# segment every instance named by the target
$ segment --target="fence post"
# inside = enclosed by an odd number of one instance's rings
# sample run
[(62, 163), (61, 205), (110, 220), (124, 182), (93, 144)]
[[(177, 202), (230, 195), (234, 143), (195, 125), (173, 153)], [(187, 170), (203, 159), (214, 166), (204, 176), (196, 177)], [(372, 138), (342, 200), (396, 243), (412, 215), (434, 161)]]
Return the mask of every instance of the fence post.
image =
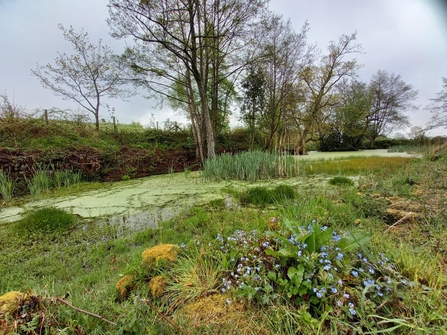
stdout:
[(116, 117), (114, 116), (112, 116), (113, 121), (113, 125), (114, 131), (117, 131), (116, 121)]
[(44, 116), (46, 125), (48, 126), (49, 124), (48, 114), (48, 110), (46, 108), (44, 111)]

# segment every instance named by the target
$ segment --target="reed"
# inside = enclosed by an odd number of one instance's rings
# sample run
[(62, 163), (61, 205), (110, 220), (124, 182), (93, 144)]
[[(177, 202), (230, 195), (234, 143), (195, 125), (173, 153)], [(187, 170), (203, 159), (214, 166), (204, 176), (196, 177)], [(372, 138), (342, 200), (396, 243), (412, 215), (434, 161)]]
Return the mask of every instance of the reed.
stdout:
[(261, 151), (251, 151), (235, 155), (225, 154), (207, 160), (204, 165), (203, 178), (207, 180), (241, 180), (255, 182), (259, 180), (272, 179), (282, 177), (293, 177), (298, 176), (303, 169), (302, 167), (303, 163), (298, 161), (292, 156), (287, 156), (276, 153), (265, 152)]
[(7, 175), (4, 171), (0, 170), (0, 194), (2, 195), (4, 203), (8, 203), (11, 201), (15, 186), (15, 183), (8, 174)]

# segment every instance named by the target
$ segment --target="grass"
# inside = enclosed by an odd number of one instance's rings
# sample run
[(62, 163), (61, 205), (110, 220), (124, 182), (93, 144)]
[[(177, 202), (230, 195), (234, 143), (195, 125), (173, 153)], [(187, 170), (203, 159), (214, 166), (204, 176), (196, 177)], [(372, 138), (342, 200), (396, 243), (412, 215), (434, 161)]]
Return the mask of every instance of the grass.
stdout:
[[(275, 189), (261, 188), (272, 199), (271, 193), (281, 194), (288, 201), (276, 201), (268, 209), (243, 206), (225, 207), (224, 203), (215, 201), (209, 206), (191, 208), (173, 220), (162, 223), (159, 227), (133, 232), (121, 227), (93, 221), (84, 221), (48, 234), (20, 235), (15, 229), (16, 225), (4, 226), (0, 233), (0, 292), (33, 290), (45, 307), (45, 314), (27, 310), (21, 322), (37, 333), (46, 327), (47, 333), (92, 334), (168, 334), (177, 333), (200, 334), (342, 334), (347, 333), (444, 334), (447, 326), (447, 264), (445, 260), (446, 211), (442, 204), (446, 201), (447, 175), (444, 151), (439, 159), (392, 160), (386, 160), (388, 165), (379, 167), (375, 157), (366, 168), (353, 170), (359, 159), (311, 163), (324, 173), (346, 177), (361, 174), (358, 185), (345, 187), (321, 186), (308, 189), (292, 188), (284, 181)], [(425, 209), (420, 218), (391, 227), (384, 220), (391, 196), (422, 203)], [(142, 265), (142, 251), (161, 243), (172, 243), (180, 246), (177, 261), (148, 269)], [(115, 285), (123, 276), (136, 273), (135, 285), (124, 302), (114, 302), (117, 295)], [(158, 275), (167, 278), (166, 290), (158, 298), (152, 297), (148, 285)], [(65, 301), (80, 309), (94, 313), (117, 324), (111, 324), (61, 303), (56, 298), (67, 294)], [(28, 218), (27, 226), (46, 220)], [(41, 327), (31, 323), (33, 317), (38, 317)], [(247, 189), (257, 190), (256, 184)]]

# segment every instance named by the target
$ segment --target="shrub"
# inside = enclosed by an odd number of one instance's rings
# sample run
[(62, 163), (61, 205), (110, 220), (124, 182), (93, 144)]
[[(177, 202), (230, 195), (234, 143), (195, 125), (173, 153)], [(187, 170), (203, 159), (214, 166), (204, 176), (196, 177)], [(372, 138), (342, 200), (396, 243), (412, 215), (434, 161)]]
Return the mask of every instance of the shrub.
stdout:
[(43, 233), (44, 234), (50, 234), (60, 232), (66, 230), (75, 224), (77, 220), (76, 216), (65, 211), (54, 207), (50, 207), (48, 208), (43, 208), (30, 213), (24, 218), (18, 222), (15, 228), (18, 233), (22, 235), (27, 235)]

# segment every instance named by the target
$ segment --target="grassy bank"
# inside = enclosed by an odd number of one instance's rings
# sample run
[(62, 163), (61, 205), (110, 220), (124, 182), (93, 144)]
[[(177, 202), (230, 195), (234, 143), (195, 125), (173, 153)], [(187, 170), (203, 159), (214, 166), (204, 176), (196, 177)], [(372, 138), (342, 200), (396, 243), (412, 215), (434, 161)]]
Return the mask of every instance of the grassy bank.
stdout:
[[(0, 294), (17, 291), (24, 293), (18, 310), (3, 316), (1, 327), (24, 334), (50, 333), (85, 334), (351, 334), (443, 334), (447, 325), (447, 300), (446, 221), (447, 158), (445, 149), (432, 156), (418, 159), (387, 158), (381, 161), (370, 158), (347, 159), (340, 161), (316, 162), (306, 165), (306, 176), (312, 174), (329, 176), (329, 182), (314, 188), (291, 188), (285, 179), (274, 188), (251, 187), (249, 191), (231, 191), (231, 200), (216, 200), (203, 207), (195, 207), (155, 229), (132, 231), (125, 224), (113, 225), (100, 221), (82, 221), (65, 213), (40, 213), (40, 220), (28, 216), (21, 222), (3, 227), (0, 234)], [(59, 229), (47, 229), (53, 225)]]

